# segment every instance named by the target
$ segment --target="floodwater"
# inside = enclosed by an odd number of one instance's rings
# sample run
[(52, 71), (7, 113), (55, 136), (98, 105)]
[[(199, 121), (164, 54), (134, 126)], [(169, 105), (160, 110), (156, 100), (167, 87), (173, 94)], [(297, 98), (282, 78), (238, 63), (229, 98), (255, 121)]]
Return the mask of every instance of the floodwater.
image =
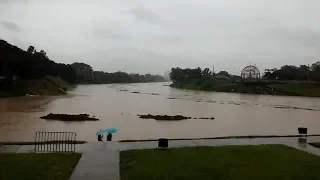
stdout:
[[(34, 141), (35, 131), (77, 132), (77, 140), (96, 141), (95, 133), (99, 128), (116, 127), (119, 131), (114, 135), (113, 140), (144, 139), (156, 139), (161, 137), (174, 138), (190, 138), (249, 135), (281, 135), (296, 134), (299, 126), (309, 127), (309, 134), (320, 134), (320, 98), (294, 97), (226, 93), (193, 91), (176, 89), (165, 86), (170, 83), (149, 83), (147, 84), (79, 85), (66, 96), (50, 97), (20, 97), (0, 99), (0, 141)], [(39, 117), (50, 113), (64, 113), (71, 114), (86, 113), (96, 116), (101, 121), (89, 122), (66, 122), (40, 119)], [(150, 119), (139, 119), (137, 114), (170, 115), (181, 115), (195, 117), (215, 117), (215, 120), (208, 120), (194, 119), (170, 122), (166, 121), (158, 121)], [(135, 91), (140, 93), (131, 93)]]

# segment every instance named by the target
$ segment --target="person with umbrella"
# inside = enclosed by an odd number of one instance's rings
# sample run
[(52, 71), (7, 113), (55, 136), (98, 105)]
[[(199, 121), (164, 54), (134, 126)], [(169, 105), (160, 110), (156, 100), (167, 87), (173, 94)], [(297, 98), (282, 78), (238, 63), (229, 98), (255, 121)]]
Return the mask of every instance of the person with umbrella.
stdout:
[(112, 133), (115, 133), (117, 130), (114, 128), (108, 128), (104, 131), (109, 134), (107, 136), (107, 141), (112, 141)]
[(96, 134), (98, 138), (98, 141), (103, 141), (103, 134), (105, 130), (103, 129), (101, 129), (97, 131)]
[(103, 141), (103, 135), (98, 135), (98, 141)]
[(112, 141), (112, 134), (110, 133), (108, 133), (107, 137), (107, 141)]

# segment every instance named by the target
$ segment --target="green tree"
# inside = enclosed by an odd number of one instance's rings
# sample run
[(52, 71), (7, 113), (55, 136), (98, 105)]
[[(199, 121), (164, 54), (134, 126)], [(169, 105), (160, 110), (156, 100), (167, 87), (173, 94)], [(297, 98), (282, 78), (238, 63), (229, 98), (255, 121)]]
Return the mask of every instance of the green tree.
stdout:
[(230, 77), (230, 74), (226, 71), (220, 71), (220, 72), (216, 74), (218, 75), (222, 75), (223, 76)]
[(212, 73), (209, 68), (205, 68), (202, 72), (202, 76), (207, 77), (212, 76)]
[(33, 46), (29, 46), (27, 50), (28, 53), (33, 54), (34, 50), (35, 52), (35, 47)]

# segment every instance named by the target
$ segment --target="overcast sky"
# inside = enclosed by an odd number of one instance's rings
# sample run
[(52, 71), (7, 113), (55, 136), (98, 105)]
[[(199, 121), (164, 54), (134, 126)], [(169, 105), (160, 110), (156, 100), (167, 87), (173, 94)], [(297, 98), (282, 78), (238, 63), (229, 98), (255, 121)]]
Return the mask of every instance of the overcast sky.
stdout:
[(285, 64), (292, 64), (296, 65), (312, 63), (320, 60), (320, 0), (315, 0), (0, 0), (0, 38), (5, 40), (25, 50), (30, 45), (34, 45), (38, 50), (44, 49), (49, 57), (56, 62), (69, 63), (78, 61), (90, 64), (96, 70), (101, 70), (110, 72), (119, 71), (146, 73), (162, 73), (176, 66), (185, 67), (210, 67), (215, 66), (215, 71), (226, 70), (234, 74), (240, 74), (240, 70), (245, 66), (250, 64), (256, 64), (262, 71), (266, 68), (279, 67)]

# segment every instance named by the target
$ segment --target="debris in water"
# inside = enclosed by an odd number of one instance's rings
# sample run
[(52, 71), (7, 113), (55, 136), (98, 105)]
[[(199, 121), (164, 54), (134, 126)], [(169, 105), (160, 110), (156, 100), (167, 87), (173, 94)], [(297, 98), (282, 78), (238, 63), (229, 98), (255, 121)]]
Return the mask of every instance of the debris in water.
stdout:
[(280, 106), (274, 106), (274, 108), (283, 109), (289, 109), (302, 110), (315, 111), (319, 111), (317, 109), (307, 108), (294, 107), (288, 106), (284, 106), (278, 105)]
[(212, 117), (210, 118), (208, 117), (202, 117), (198, 118), (193, 118), (196, 119), (201, 119), (210, 120), (214, 120), (216, 118)]
[(175, 99), (177, 98), (170, 97), (168, 98), (166, 99)]

